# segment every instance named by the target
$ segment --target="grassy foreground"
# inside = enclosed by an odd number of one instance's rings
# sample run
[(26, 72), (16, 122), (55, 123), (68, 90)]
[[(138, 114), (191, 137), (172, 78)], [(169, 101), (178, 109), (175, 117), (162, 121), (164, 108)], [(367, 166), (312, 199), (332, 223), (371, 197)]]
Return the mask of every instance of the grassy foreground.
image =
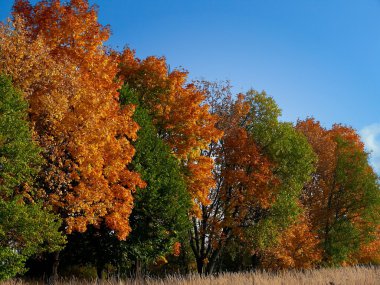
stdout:
[[(136, 285), (140, 284), (149, 285), (208, 285), (212, 284), (219, 285), (291, 285), (299, 285), (297, 284), (308, 285), (324, 284), (333, 285), (375, 285), (380, 284), (380, 267), (347, 267), (336, 269), (325, 269), (298, 271), (288, 271), (272, 273), (268, 272), (229, 273), (221, 274), (217, 276), (210, 276), (202, 277), (197, 275), (181, 276), (171, 276), (164, 279), (147, 278), (143, 280), (127, 280), (117, 281), (108, 280), (99, 282), (98, 280), (89, 281), (74, 279), (62, 280), (56, 285), (77, 285), (81, 284), (88, 285), (93, 284)], [(30, 284), (33, 285), (42, 284), (44, 282), (32, 281), (13, 280), (1, 283), (3, 285), (14, 285)]]

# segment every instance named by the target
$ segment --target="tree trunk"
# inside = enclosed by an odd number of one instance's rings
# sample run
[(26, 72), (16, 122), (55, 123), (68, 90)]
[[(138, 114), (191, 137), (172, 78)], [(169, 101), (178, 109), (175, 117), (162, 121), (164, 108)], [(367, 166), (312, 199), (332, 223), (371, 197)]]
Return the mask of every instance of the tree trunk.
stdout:
[(97, 270), (97, 278), (100, 280), (102, 280), (103, 276), (102, 272), (103, 274), (104, 265), (99, 263), (98, 263), (96, 268)]
[(137, 280), (141, 279), (142, 275), (142, 271), (141, 260), (139, 258), (135, 258), (132, 268), (132, 277), (136, 279)]
[(254, 253), (251, 257), (252, 269), (257, 269), (260, 265), (261, 260), (259, 255), (258, 253)]
[(216, 262), (214, 261), (216, 260), (212, 261), (207, 265), (207, 275), (212, 274), (213, 274)]
[(197, 268), (198, 273), (201, 275), (204, 273), (204, 259), (202, 258), (196, 258)]
[(212, 274), (214, 271), (215, 265), (219, 256), (220, 252), (221, 252), (221, 248), (219, 248), (214, 250), (209, 259), (209, 261), (207, 265), (206, 272), (207, 276), (209, 274)]
[(52, 253), (52, 266), (51, 273), (49, 279), (49, 284), (56, 284), (57, 281), (59, 276), (58, 276), (59, 258), (60, 253), (59, 251)]

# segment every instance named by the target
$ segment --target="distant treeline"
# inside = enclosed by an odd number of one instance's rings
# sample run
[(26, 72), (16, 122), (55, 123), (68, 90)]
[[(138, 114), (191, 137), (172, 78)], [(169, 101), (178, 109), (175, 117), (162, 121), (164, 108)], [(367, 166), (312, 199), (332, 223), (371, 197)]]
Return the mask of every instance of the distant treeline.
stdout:
[(97, 276), (101, 279), (105, 272), (115, 276), (198, 272), (204, 274), (225, 271), (238, 271), (259, 268), (270, 269), (301, 268), (380, 263), (380, 190), (378, 178), (369, 163), (369, 157), (357, 132), (350, 127), (338, 124), (327, 130), (314, 117), (293, 123), (280, 121), (281, 112), (275, 101), (264, 92), (250, 90), (244, 94), (232, 94), (230, 82), (188, 81), (188, 71), (177, 69), (169, 71), (165, 58), (152, 56), (142, 59), (137, 58), (133, 50), (126, 48), (120, 53), (103, 45), (110, 35), (110, 28), (97, 22), (97, 7), (89, 5), (88, 0), (43, 0), (33, 5), (27, 0), (15, 0), (11, 20), (0, 25), (0, 281), (25, 274), (34, 277), (51, 275), (52, 282), (58, 275)]

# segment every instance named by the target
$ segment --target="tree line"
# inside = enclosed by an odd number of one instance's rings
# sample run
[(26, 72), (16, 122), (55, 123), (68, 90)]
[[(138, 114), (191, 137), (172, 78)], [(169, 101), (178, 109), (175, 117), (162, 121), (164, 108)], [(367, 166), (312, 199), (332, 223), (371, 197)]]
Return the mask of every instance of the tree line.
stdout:
[(180, 69), (169, 70), (165, 58), (152, 56), (140, 60), (129, 47), (119, 52), (104, 45), (110, 35), (110, 29), (97, 21), (97, 7), (89, 5), (88, 0), (42, 0), (33, 5), (28, 0), (15, 0), (10, 20), (0, 24), (0, 281), (24, 274), (31, 276), (50, 276), (53, 281), (60, 274), (86, 275), (85, 267), (101, 279), (105, 272), (119, 276), (139, 276), (146, 273), (157, 274), (198, 272), (202, 274), (260, 268), (268, 269), (307, 268), (361, 264), (378, 264), (380, 260), (380, 193), (378, 177), (372, 168), (360, 137), (353, 128), (338, 123), (327, 129), (312, 117), (292, 123), (280, 121), (281, 110), (273, 99), (264, 92), (250, 90), (244, 94), (232, 94), (230, 82), (188, 81), (188, 71)]

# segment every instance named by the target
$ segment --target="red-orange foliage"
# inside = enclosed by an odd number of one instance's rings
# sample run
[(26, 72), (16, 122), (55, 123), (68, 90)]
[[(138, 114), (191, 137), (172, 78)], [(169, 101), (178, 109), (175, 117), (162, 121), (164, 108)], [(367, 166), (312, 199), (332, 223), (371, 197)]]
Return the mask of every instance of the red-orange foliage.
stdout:
[(233, 105), (229, 114), (225, 114), (220, 123), (224, 132), (220, 146), (218, 150), (217, 161), (222, 167), (219, 179), (223, 180), (220, 198), (223, 202), (224, 206), (224, 212), (222, 226), (231, 228), (236, 231), (240, 229), (240, 225), (247, 217), (253, 209), (267, 209), (274, 201), (276, 192), (274, 186), (276, 181), (272, 173), (273, 164), (269, 160), (262, 152), (260, 148), (255, 141), (253, 135), (249, 134), (246, 128), (247, 121), (243, 122), (249, 110), (249, 104), (245, 102), (243, 95), (239, 95), (238, 99)]
[(357, 263), (362, 264), (375, 264), (379, 265), (380, 263), (380, 226), (377, 226), (377, 232), (373, 234), (375, 235), (375, 239), (371, 242), (362, 244), (359, 251), (354, 257), (354, 259)]
[(165, 59), (151, 56), (143, 60), (136, 58), (133, 51), (125, 49), (121, 57), (121, 66), (120, 77), (132, 88), (139, 92), (141, 103), (149, 110), (161, 137), (166, 141), (176, 155), (187, 169), (188, 187), (190, 193), (195, 200), (203, 204), (209, 204), (208, 197), (209, 189), (215, 185), (211, 172), (213, 168), (213, 162), (210, 157), (202, 155), (202, 151), (208, 149), (210, 142), (218, 140), (222, 133), (214, 127), (218, 117), (211, 115), (208, 111), (209, 106), (203, 103), (205, 98), (204, 94), (197, 89), (193, 84), (186, 84), (187, 72), (176, 70), (170, 72), (167, 67)]
[(245, 230), (248, 226), (256, 223), (264, 217), (267, 210), (275, 200), (277, 180), (272, 172), (273, 165), (256, 142), (254, 137), (247, 129), (251, 119), (248, 115), (250, 108), (249, 103), (244, 101), (244, 95), (239, 95), (237, 100), (233, 101), (227, 98), (212, 99), (208, 101), (222, 101), (220, 105), (214, 107), (219, 116), (218, 127), (225, 133), (219, 142), (213, 146), (213, 151), (211, 155), (216, 157), (216, 167), (215, 171), (216, 181), (216, 187), (212, 189), (210, 194), (211, 204), (202, 207), (202, 216), (197, 219), (193, 218), (193, 230), (191, 238), (191, 246), (196, 258), (198, 268), (198, 272), (206, 272), (211, 273), (217, 259), (222, 251), (232, 239), (239, 243), (251, 244), (251, 240), (247, 238)]
[(336, 143), (333, 139), (330, 132), (326, 130), (317, 122), (312, 119), (306, 119), (308, 120), (298, 122), (297, 129), (303, 133), (307, 138), (314, 151), (318, 157), (316, 168), (316, 174), (312, 179), (305, 187), (302, 197), (302, 202), (309, 214), (311, 222), (312, 229), (316, 231), (322, 229), (328, 221), (324, 218), (330, 219), (333, 214), (331, 209), (326, 209), (333, 185), (336, 165)]
[(91, 80), (96, 80), (99, 89), (111, 89), (116, 97), (114, 77), (117, 70), (117, 65), (112, 58), (107, 55), (103, 43), (108, 40), (110, 33), (109, 27), (105, 27), (97, 22), (97, 11), (95, 7), (89, 5), (87, 0), (72, 0), (65, 4), (58, 0), (44, 0), (37, 2), (33, 7), (28, 0), (16, 0), (13, 9), (13, 16), (21, 17), (25, 22), (25, 28), (31, 40), (35, 40), (39, 36), (43, 37), (46, 44), (50, 49), (50, 54), (54, 59), (63, 58), (69, 58), (71, 62), (77, 65), (83, 75), (91, 76), (86, 72), (91, 72), (92, 77)]
[(312, 233), (310, 226), (305, 216), (300, 216), (297, 221), (282, 233), (276, 246), (264, 251), (262, 258), (262, 267), (273, 269), (289, 269), (287, 268), (304, 269), (312, 268), (322, 259), (322, 252), (319, 246), (319, 240), (315, 233)]
[(137, 124), (132, 120), (133, 106), (128, 106), (123, 109), (119, 107), (117, 90), (121, 86), (114, 79), (118, 70), (118, 63), (113, 56), (108, 54), (102, 43), (109, 37), (109, 30), (98, 23), (96, 10), (84, 0), (74, 0), (64, 4), (55, 0), (38, 2), (34, 7), (28, 1), (18, 0), (14, 6), (14, 27), (2, 26), (0, 32), (0, 60), (2, 72), (11, 75), (15, 84), (25, 91), (30, 104), (30, 116), (35, 128), (40, 145), (46, 149), (45, 156), (48, 162), (43, 175), (44, 190), (54, 208), (65, 220), (66, 232), (85, 231), (87, 224), (97, 225), (103, 221), (122, 239), (126, 238), (130, 230), (128, 220), (133, 204), (132, 193), (137, 186), (145, 186), (138, 174), (130, 171), (126, 167), (133, 157), (134, 149), (129, 140), (136, 140)]
[(172, 251), (173, 249), (173, 255), (178, 257), (180, 255), (181, 251), (181, 243), (179, 242), (175, 242), (173, 245)]

